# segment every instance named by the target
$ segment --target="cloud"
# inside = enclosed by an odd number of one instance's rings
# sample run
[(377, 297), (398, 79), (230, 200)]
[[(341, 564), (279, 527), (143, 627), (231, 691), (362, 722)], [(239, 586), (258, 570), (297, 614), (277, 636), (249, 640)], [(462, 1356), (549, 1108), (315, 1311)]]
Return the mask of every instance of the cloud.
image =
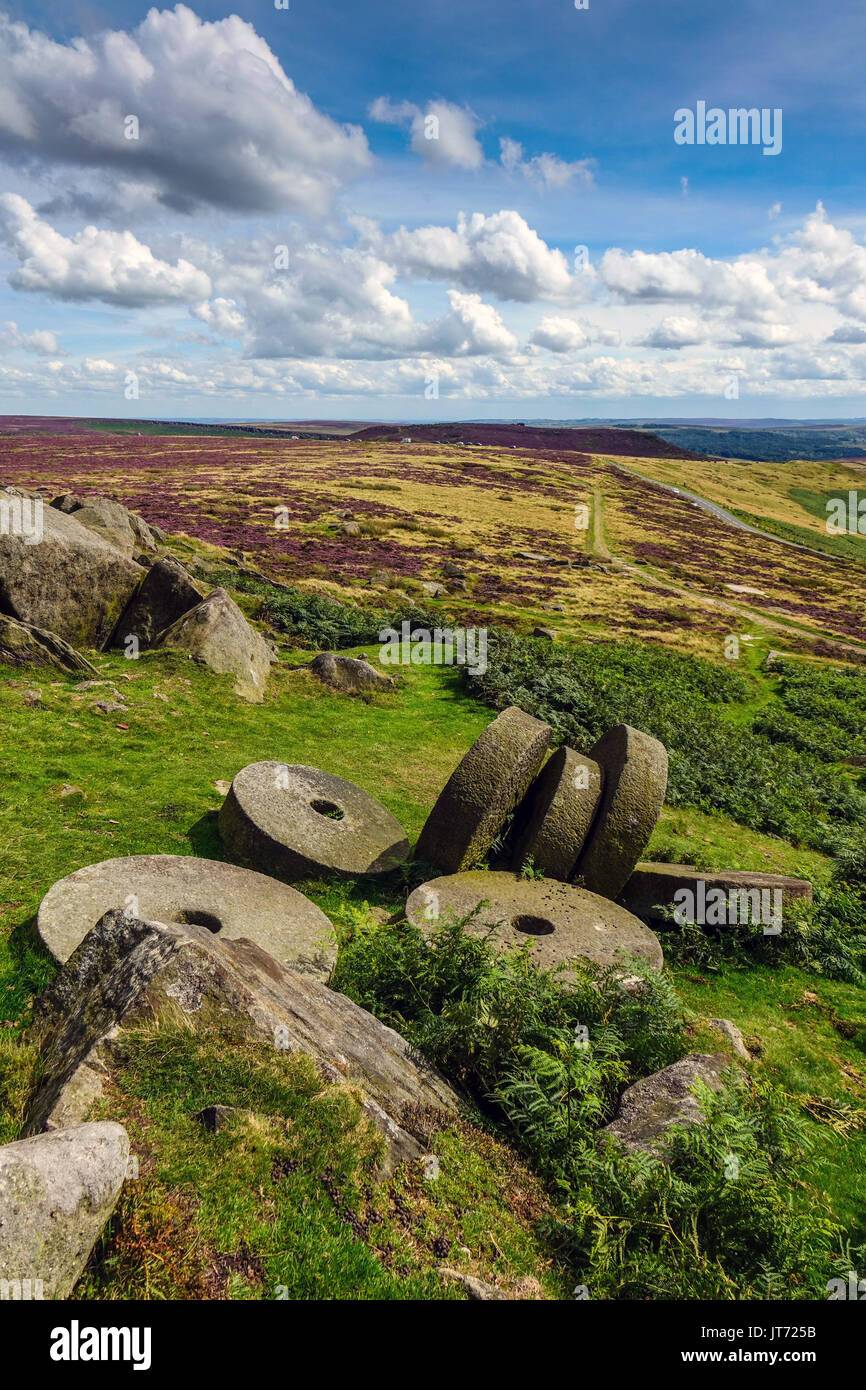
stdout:
[(595, 161), (590, 159), (568, 162), (551, 153), (542, 153), (524, 161), (522, 144), (508, 137), (502, 137), (500, 141), (500, 161), (503, 167), (510, 172), (517, 172), (546, 189), (561, 189), (576, 179), (587, 188), (593, 185)]
[(476, 134), (480, 122), (471, 110), (443, 100), (430, 101), (424, 109), (410, 102), (392, 103), (387, 97), (379, 97), (370, 105), (369, 114), (374, 121), (410, 128), (411, 134), (411, 149), (429, 164), (455, 167), (467, 170), (478, 170), (484, 162), (483, 150)]
[(662, 349), (677, 349), (702, 343), (707, 340), (708, 332), (706, 325), (696, 318), (683, 315), (672, 315), (664, 318), (640, 341), (643, 346)]
[[(202, 21), (181, 3), (173, 11), (152, 9), (133, 31), (106, 31), (92, 39), (78, 38), (65, 45), (0, 15), (0, 149), (13, 159), (57, 163), (152, 187), (161, 204), (183, 212), (209, 205), (240, 212), (284, 212), (313, 217), (327, 216), (342, 185), (368, 168), (372, 158), (362, 129), (341, 125), (324, 115), (290, 80), (269, 47), (250, 24), (235, 15), (213, 22)], [(126, 118), (137, 121), (137, 138), (127, 138), (135, 129)]]
[(201, 300), (211, 295), (210, 277), (182, 258), (173, 265), (159, 259), (129, 231), (117, 232), (87, 226), (73, 238), (65, 237), (40, 218), (26, 200), (15, 193), (0, 195), (0, 235), (7, 241), (19, 262), (8, 281), (17, 290), (46, 293), (71, 301), (98, 300), (129, 307)]
[(602, 282), (617, 299), (633, 303), (654, 303), (668, 301), (697, 304), (709, 308), (730, 308), (749, 318), (778, 315), (782, 309), (782, 301), (765, 264), (756, 256), (746, 256), (730, 262), (709, 259), (695, 249), (650, 253), (638, 250), (628, 253), (613, 247), (603, 254), (599, 269)]
[(431, 280), (445, 280), (468, 291), (492, 295), (498, 299), (531, 302), (541, 299), (564, 299), (574, 296), (576, 286), (563, 253), (549, 247), (516, 211), (502, 210), (489, 216), (479, 213), (458, 215), (456, 228), (432, 225), (409, 230), (405, 226), (390, 234), (383, 234), (376, 224), (364, 219), (354, 219), (363, 242), (404, 275)]
[(566, 353), (584, 346), (588, 341), (587, 333), (578, 321), (563, 316), (544, 316), (531, 335), (529, 341), (531, 345), (544, 348), (555, 353)]
[(7, 320), (0, 325), (0, 351), (17, 350), (45, 356), (58, 356), (63, 354), (54, 332), (47, 330), (35, 330), (29, 333), (22, 331), (14, 321)]

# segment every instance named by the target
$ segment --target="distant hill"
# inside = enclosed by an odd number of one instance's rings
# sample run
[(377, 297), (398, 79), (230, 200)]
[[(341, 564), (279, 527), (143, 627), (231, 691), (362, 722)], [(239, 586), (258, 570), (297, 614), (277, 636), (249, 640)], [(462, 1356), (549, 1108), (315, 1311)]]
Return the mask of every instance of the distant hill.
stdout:
[(353, 434), (352, 439), (385, 442), (398, 442), (403, 438), (448, 444), (482, 445), (491, 447), (548, 450), (571, 450), (592, 454), (607, 454), (651, 458), (695, 457), (676, 443), (667, 441), (650, 432), (628, 428), (606, 427), (594, 428), (544, 427), (528, 424), (455, 422), (450, 423), (411, 425), (372, 425)]
[(668, 425), (663, 423), (647, 422), (647, 428), (652, 431), (652, 437), (659, 437), (688, 452), (761, 461), (785, 462), (804, 458), (818, 460), (866, 459), (866, 424), (844, 424), (840, 425), (788, 423), (784, 425), (767, 427), (734, 424), (723, 427), (687, 424)]

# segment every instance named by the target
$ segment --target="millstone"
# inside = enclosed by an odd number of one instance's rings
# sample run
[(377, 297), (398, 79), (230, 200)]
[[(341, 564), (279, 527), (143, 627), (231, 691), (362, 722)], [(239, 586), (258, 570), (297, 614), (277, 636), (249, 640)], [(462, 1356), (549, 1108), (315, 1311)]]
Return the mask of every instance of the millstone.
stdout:
[(333, 928), (324, 913), (300, 892), (272, 878), (229, 864), (186, 856), (144, 855), (112, 859), (83, 867), (55, 883), (43, 899), (37, 915), (37, 931), (48, 949), (59, 961), (66, 961), (93, 926), (110, 910), (121, 907), (133, 915), (170, 922), (202, 925), (223, 938), (248, 938), (289, 968), (327, 981), (337, 957)]
[(664, 745), (655, 738), (622, 723), (609, 730), (590, 751), (589, 757), (598, 763), (602, 771), (603, 787), (596, 816), (573, 876), (591, 891), (613, 898), (618, 896), (646, 847), (663, 805), (668, 775), (668, 756)]
[(410, 849), (400, 822), (371, 795), (347, 781), (312, 767), (267, 761), (249, 765), (236, 775), (219, 814), (219, 828), (225, 847), (234, 859), (260, 870), (286, 877), (315, 877), (335, 874), (349, 877), (382, 875), (406, 860)]
[(550, 727), (515, 707), (508, 707), (486, 728), (455, 769), (436, 802), (423, 828), (415, 850), (415, 858), (452, 873), (469, 868), (481, 862), (514, 806), (521, 800), (542, 763), (551, 735)]
[(567, 747), (560, 747), (552, 755), (536, 778), (517, 810), (514, 825), (512, 866), (517, 872), (528, 859), (548, 877), (565, 881), (571, 878), (597, 808), (601, 793), (602, 775), (597, 763)]
[[(618, 897), (622, 905), (646, 922), (666, 922), (666, 909), (682, 905), (678, 894), (687, 889), (689, 896), (685, 901), (697, 906), (716, 890), (720, 890), (730, 902), (738, 906), (733, 922), (762, 921), (766, 926), (766, 909), (774, 914), (776, 902), (775, 894), (780, 892), (783, 911), (795, 900), (812, 901), (813, 891), (811, 881), (769, 873), (725, 870), (709, 873), (690, 865), (639, 862)], [(759, 905), (760, 910), (755, 913), (753, 905)]]
[(626, 956), (636, 956), (658, 970), (663, 966), (663, 953), (656, 935), (642, 922), (618, 905), (579, 887), (549, 879), (524, 880), (509, 873), (478, 870), (436, 878), (416, 889), (409, 897), (406, 908), (407, 919), (430, 935), (440, 917), (452, 913), (461, 918), (478, 908), (467, 928), (474, 935), (490, 936), (492, 942), (501, 947), (531, 944), (531, 958), (540, 968), (549, 969), (580, 957), (603, 967), (624, 965)]

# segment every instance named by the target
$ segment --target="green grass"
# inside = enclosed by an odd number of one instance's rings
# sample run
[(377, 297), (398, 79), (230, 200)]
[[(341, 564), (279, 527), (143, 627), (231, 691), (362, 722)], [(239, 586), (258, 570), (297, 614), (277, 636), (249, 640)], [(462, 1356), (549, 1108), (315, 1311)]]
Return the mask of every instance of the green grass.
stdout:
[[(834, 535), (771, 517), (749, 513), (739, 509), (732, 509), (734, 515), (744, 522), (781, 538), (836, 557), (866, 564), (866, 538), (846, 534)], [(804, 489), (792, 488), (789, 495), (812, 514), (826, 519), (825, 501), (833, 494), (817, 494)]]

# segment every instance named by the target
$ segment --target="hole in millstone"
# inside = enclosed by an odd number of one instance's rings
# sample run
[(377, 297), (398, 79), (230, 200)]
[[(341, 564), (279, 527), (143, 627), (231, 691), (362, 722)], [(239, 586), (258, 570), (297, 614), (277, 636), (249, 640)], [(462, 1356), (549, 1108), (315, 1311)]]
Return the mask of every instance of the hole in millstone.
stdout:
[(344, 816), (343, 810), (334, 803), (326, 800), (312, 800), (311, 805), (312, 809), (322, 816), (335, 820), (342, 820)]
[(550, 921), (541, 917), (530, 915), (519, 915), (512, 920), (512, 926), (518, 931), (531, 935), (544, 935), (553, 933), (554, 927)]
[(183, 911), (175, 915), (175, 921), (182, 925), (197, 925), (205, 928), (213, 933), (217, 933), (222, 930), (223, 924), (217, 915), (204, 911), (199, 911), (194, 910)]

